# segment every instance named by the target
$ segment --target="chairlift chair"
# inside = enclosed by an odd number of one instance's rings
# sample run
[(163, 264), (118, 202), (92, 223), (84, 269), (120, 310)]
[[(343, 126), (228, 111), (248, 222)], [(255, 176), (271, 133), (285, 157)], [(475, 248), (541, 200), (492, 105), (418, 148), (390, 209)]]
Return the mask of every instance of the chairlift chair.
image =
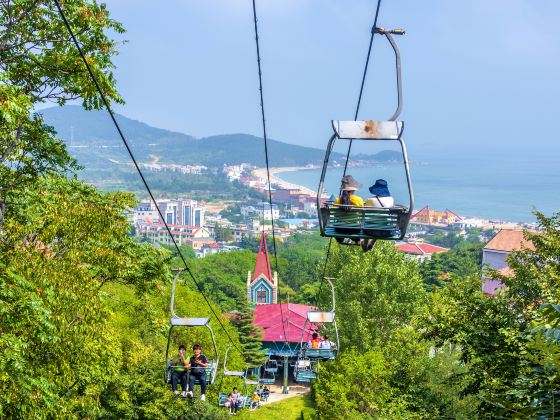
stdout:
[[(391, 30), (376, 28), (376, 33), (382, 34), (387, 38), (395, 54), (396, 62), (398, 104), (396, 111), (387, 121), (373, 121), (369, 120), (353, 121), (332, 120), (333, 132), (327, 146), (317, 196), (317, 208), (320, 209), (319, 225), (322, 236), (337, 238), (340, 243), (347, 244), (358, 244), (362, 239), (385, 240), (402, 240), (405, 235), (413, 209), (414, 201), (412, 185), (405, 142), (402, 137), (404, 126), (404, 121), (396, 121), (402, 110), (402, 95), (400, 53), (397, 45), (392, 35), (403, 35), (404, 31), (399, 29)], [(388, 208), (366, 206), (362, 207), (354, 207), (342, 206), (331, 200), (322, 203), (324, 182), (334, 144), (337, 139), (351, 141), (356, 140), (365, 142), (391, 141), (399, 143), (401, 148), (409, 195), (409, 206), (397, 205)]]
[(313, 380), (317, 378), (317, 371), (318, 361), (314, 361), (307, 359), (298, 359), (294, 367), (294, 378), (296, 382), (301, 383), (309, 383)]
[(248, 367), (243, 371), (235, 371), (227, 369), (227, 359), (229, 352), (230, 348), (228, 347), (225, 354), (223, 366), (223, 375), (222, 380), (220, 386), (218, 397), (218, 407), (225, 407), (225, 403), (227, 402), (227, 397), (229, 392), (222, 392), (223, 377), (235, 377), (241, 379), (243, 382), (243, 389), (240, 393), (239, 404), (239, 408), (243, 408), (249, 404), (250, 400), (248, 388), (248, 385), (258, 385), (258, 380), (256, 383), (253, 381), (247, 380)]
[[(179, 269), (173, 280), (170, 307), (170, 311), (172, 315), (170, 319), (170, 326), (167, 343), (165, 361), (166, 359), (166, 365), (164, 378), (166, 383), (170, 384), (174, 366), (171, 365), (172, 360), (169, 356), (171, 342), (174, 329), (183, 327), (192, 328), (204, 328), (208, 329), (213, 344), (214, 354), (214, 358), (208, 358), (208, 367), (206, 367), (206, 381), (207, 385), (212, 385), (215, 380), (219, 359), (216, 343), (212, 328), (209, 326), (210, 318), (184, 318), (180, 317), (175, 313), (174, 306), (176, 283), (179, 276), (182, 270)], [(200, 380), (196, 379), (194, 383), (200, 385)]]
[(262, 384), (267, 385), (273, 385), (276, 381), (276, 377), (278, 370), (278, 365), (277, 361), (269, 358), (261, 368), (260, 371), (260, 375), (259, 380)]
[[(308, 311), (302, 332), (300, 343), (300, 359), (316, 359), (331, 360), (335, 359), (340, 346), (338, 332), (335, 315), (335, 290), (331, 278), (323, 278), (328, 282), (331, 288), (332, 304), (332, 310), (324, 312), (320, 311)], [(335, 345), (328, 349), (322, 348), (310, 348), (304, 340), (304, 335), (307, 330), (307, 323), (314, 324), (332, 324), (334, 328), (336, 341)]]

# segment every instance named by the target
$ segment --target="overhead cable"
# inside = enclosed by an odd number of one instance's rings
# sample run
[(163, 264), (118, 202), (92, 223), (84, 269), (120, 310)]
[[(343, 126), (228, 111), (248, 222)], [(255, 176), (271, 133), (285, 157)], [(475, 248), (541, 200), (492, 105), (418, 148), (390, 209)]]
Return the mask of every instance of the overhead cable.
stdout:
[(166, 221), (143, 174), (127, 141), (101, 88), (98, 81), (79, 44), (64, 12), (61, 7), (59, 0), (54, 0), (59, 13), (73, 41), (90, 76), (93, 81), (105, 107), (133, 163), (135, 168), (139, 175), (145, 188), (151, 199), (155, 204), (159, 215), (185, 268), (185, 269), (196, 286), (199, 292), (203, 297), (220, 326), (236, 350), (242, 354), (243, 353), (236, 344), (226, 329), (217, 313), (216, 313), (204, 291), (192, 272), (171, 231), (169, 226)]

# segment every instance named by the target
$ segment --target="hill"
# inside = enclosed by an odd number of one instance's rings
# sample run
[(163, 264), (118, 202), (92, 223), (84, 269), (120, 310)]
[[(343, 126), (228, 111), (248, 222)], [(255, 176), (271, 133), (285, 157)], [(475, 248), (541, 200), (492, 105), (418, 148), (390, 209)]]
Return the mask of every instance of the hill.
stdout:
[[(137, 159), (142, 162), (157, 160), (161, 163), (172, 163), (184, 165), (204, 165), (210, 167), (220, 167), (224, 164), (250, 163), (256, 166), (264, 166), (263, 138), (241, 133), (211, 136), (199, 139), (189, 135), (153, 127), (116, 113), (116, 118), (130, 143)], [(126, 151), (106, 112), (84, 110), (78, 106), (65, 106), (45, 109), (40, 111), (46, 122), (57, 130), (58, 134), (70, 147), (70, 151), (84, 167), (98, 167), (107, 165), (112, 161), (129, 161)], [(290, 144), (270, 139), (269, 144), (269, 153), (272, 166), (303, 166), (309, 164), (321, 164), (324, 157), (324, 150)], [(361, 160), (384, 161), (399, 159), (399, 154), (392, 151), (383, 151), (376, 155), (360, 155)], [(345, 159), (343, 154), (333, 153), (332, 158), (339, 161)]]

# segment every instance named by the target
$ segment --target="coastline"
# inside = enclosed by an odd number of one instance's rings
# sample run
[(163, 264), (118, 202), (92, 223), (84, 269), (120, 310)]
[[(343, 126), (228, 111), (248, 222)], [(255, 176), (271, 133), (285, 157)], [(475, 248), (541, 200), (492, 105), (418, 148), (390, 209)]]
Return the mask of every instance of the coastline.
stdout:
[[(282, 173), (295, 171), (312, 170), (320, 169), (320, 166), (316, 165), (308, 165), (306, 166), (302, 166), (280, 167), (270, 168), (270, 173), (271, 183), (287, 189), (298, 189), (309, 195), (316, 196), (317, 192), (307, 187), (286, 181), (276, 175)], [(484, 229), (521, 229), (525, 228), (527, 224), (533, 224), (530, 222), (525, 222), (496, 219), (490, 219), (473, 215), (463, 215), (462, 219), (476, 219), (482, 222), (480, 227)], [(252, 171), (252, 175), (266, 180), (266, 168), (258, 168)]]
[[(279, 186), (284, 189), (298, 189), (311, 196), (316, 196), (317, 192), (305, 186), (292, 183), (286, 181), (275, 175), (281, 173), (294, 171), (309, 170), (314, 170), (319, 169), (319, 165), (308, 165), (306, 166), (276, 167), (269, 169), (270, 175), (270, 179), (271, 183)], [(266, 180), (267, 176), (266, 168), (257, 168), (252, 171), (252, 175), (258, 178)]]

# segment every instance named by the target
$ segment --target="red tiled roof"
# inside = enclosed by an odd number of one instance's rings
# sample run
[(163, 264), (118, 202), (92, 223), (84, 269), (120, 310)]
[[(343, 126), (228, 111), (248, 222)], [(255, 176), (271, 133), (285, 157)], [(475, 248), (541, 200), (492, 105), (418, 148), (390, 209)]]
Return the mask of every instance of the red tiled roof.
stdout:
[(486, 245), (483, 249), (491, 250), (495, 250), (507, 252), (512, 252), (512, 251), (521, 249), (522, 247), (526, 247), (533, 250), (535, 249), (531, 241), (527, 241), (524, 237), (523, 231), (517, 230), (504, 230), (499, 231)]
[[(284, 303), (282, 304), (275, 304), (257, 305), (255, 309), (255, 326), (263, 329), (264, 336), (263, 341), (268, 342), (281, 342), (300, 343), (303, 329), (307, 316), (307, 312), (314, 309), (313, 307), (301, 304)], [(304, 335), (303, 339), (307, 341), (312, 330), (316, 330), (318, 325), (308, 323)], [(284, 328), (281, 322), (284, 321)], [(284, 329), (286, 335), (284, 337)]]
[(445, 252), (450, 249), (434, 245), (423, 243), (418, 244), (414, 243), (402, 243), (400, 244), (396, 244), (396, 247), (402, 252), (407, 254), (420, 255), (424, 255), (436, 253), (441, 252)]

